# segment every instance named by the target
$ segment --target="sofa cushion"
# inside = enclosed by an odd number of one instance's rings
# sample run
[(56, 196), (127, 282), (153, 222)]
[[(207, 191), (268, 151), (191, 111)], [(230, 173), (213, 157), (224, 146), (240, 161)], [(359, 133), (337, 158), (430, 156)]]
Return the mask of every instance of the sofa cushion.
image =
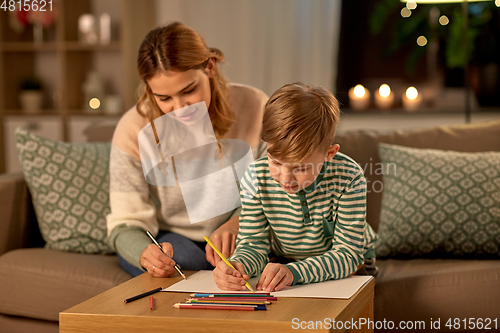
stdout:
[(122, 270), (115, 255), (97, 255), (74, 253), (40, 248), (12, 250), (0, 257), (0, 313), (8, 315), (21, 316), (51, 321), (58, 321), (59, 312), (63, 311), (132, 278)]
[(390, 320), (396, 323), (403, 321), (424, 321), (426, 325), (425, 330), (417, 330), (421, 332), (436, 332), (441, 331), (436, 329), (430, 330), (430, 320), (440, 320), (442, 331), (448, 329), (445, 325), (448, 318), (498, 318), (498, 309), (500, 309), (500, 299), (498, 295), (498, 287), (500, 283), (500, 260), (468, 260), (446, 259), (424, 259), (402, 260), (390, 259), (388, 260), (376, 260), (379, 271), (376, 281), (374, 305), (374, 312), (375, 320)]
[(341, 151), (354, 159), (363, 168), (367, 181), (367, 221), (377, 232), (380, 218), (383, 187), (382, 176), (380, 169), (380, 159), (378, 155), (378, 143), (385, 143), (418, 148), (430, 148), (465, 152), (500, 151), (500, 120), (487, 122), (436, 127), (413, 130), (400, 130), (388, 133), (383, 133), (372, 130), (364, 130), (350, 131), (337, 134), (335, 140), (341, 147)]
[(24, 333), (28, 332), (45, 333), (58, 333), (59, 329), (58, 322), (30, 319), (24, 317), (10, 316), (0, 315), (0, 327), (2, 328), (2, 332), (15, 333)]
[(69, 143), (56, 141), (40, 137), (18, 128), (15, 133), (20, 160), (25, 179), (31, 194), (40, 230), (45, 242), (46, 248), (85, 253), (113, 253), (107, 238), (106, 215), (110, 213), (109, 202), (109, 165), (110, 143)]
[(385, 144), (379, 144), (379, 155), (384, 166), (384, 174), (383, 178), (384, 190), (377, 245), (376, 246), (377, 257), (405, 258), (418, 257), (496, 258), (500, 257), (500, 152), (467, 153), (432, 149), (421, 149)]

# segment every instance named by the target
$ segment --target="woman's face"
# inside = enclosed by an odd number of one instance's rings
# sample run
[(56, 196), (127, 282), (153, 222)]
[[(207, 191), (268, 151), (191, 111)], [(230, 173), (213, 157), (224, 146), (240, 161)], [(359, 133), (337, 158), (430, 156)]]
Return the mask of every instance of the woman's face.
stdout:
[(156, 75), (147, 82), (155, 97), (157, 104), (163, 113), (168, 113), (186, 106), (198, 103), (204, 101), (208, 110), (211, 100), (210, 82), (209, 79), (212, 75), (210, 61), (206, 70), (194, 69), (182, 72), (178, 71), (173, 71), (161, 72)]

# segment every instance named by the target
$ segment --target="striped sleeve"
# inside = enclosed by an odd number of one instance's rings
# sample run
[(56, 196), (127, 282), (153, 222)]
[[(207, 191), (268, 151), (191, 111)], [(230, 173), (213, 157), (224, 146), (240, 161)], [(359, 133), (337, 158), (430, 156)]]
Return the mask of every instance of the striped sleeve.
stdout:
[(310, 257), (301, 261), (293, 262), (286, 265), (292, 272), (294, 276), (294, 284), (298, 283), (305, 284), (316, 282), (320, 282), (332, 279), (341, 279), (347, 277), (356, 271), (359, 265), (364, 262), (364, 257), (363, 252), (365, 244), (366, 212), (366, 180), (361, 170), (356, 173), (345, 188), (339, 199), (335, 226), (334, 231), (334, 236), (330, 250), (321, 255)]
[(249, 168), (242, 179), (240, 195), (242, 204), (242, 209), (239, 221), (239, 232), (237, 238), (235, 253), (229, 259), (240, 263), (244, 265), (246, 274), (250, 276), (255, 276), (261, 273), (268, 262), (269, 242), (268, 238), (270, 227), (267, 219), (263, 211), (263, 208), (259, 194), (257, 183), (257, 176), (254, 162)]

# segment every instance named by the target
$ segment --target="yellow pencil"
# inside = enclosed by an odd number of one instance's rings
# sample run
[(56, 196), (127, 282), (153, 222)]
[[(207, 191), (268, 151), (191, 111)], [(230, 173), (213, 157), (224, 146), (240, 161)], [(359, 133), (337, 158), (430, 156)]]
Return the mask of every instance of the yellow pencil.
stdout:
[[(235, 269), (234, 267), (224, 256), (217, 248), (208, 238), (209, 237), (204, 236), (204, 238), (207, 242), (220, 257), (228, 266), (234, 269)], [(245, 281), (245, 284), (248, 289), (252, 292), (254, 292), (254, 291), (247, 281)]]

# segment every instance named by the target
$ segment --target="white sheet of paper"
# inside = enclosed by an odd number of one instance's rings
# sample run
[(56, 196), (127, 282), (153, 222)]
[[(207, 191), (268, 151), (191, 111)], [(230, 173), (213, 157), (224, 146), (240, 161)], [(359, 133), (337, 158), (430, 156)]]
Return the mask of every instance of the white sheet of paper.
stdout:
[[(331, 280), (319, 283), (315, 283), (304, 285), (298, 285), (287, 287), (283, 290), (276, 292), (272, 292), (272, 295), (278, 297), (299, 297), (322, 298), (328, 298), (349, 299), (353, 295), (365, 284), (373, 277), (371, 276), (352, 276), (348, 278), (337, 280)], [(212, 271), (204, 270), (206, 271), (200, 271), (190, 276), (186, 280), (182, 280), (162, 290), (163, 291), (179, 292), (202, 293), (227, 293), (230, 291), (225, 291), (218, 288), (215, 283)], [(254, 290), (259, 277), (254, 277), (248, 281)], [(246, 291), (236, 292), (231, 291), (231, 293), (251, 293), (247, 289)]]

